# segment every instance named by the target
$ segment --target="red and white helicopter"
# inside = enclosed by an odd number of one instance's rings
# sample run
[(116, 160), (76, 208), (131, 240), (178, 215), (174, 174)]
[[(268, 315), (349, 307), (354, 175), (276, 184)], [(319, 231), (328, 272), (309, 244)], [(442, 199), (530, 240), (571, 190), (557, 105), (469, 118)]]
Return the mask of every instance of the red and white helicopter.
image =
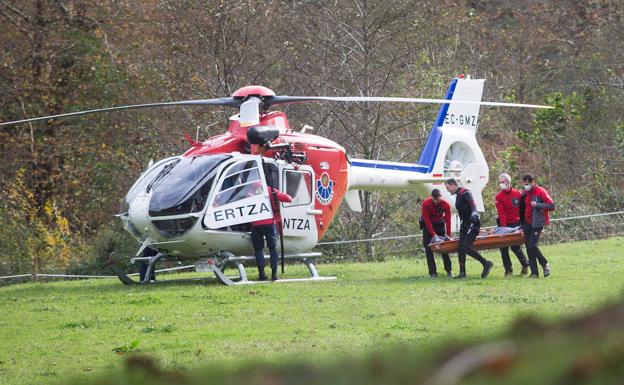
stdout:
[[(249, 222), (273, 217), (267, 185), (276, 187), (294, 197), (291, 203), (280, 203), (283, 233), (283, 249), (288, 257), (295, 257), (306, 263), (314, 280), (320, 280), (311, 259), (321, 254), (310, 252), (325, 234), (343, 200), (353, 211), (361, 210), (358, 190), (381, 191), (415, 191), (424, 197), (447, 178), (454, 177), (473, 192), (479, 212), (484, 210), (482, 191), (488, 181), (489, 169), (475, 136), (481, 105), (538, 108), (549, 106), (481, 101), (485, 80), (460, 77), (453, 79), (444, 99), (399, 98), (387, 97), (332, 97), (280, 96), (263, 86), (246, 86), (225, 98), (133, 105), (99, 109), (0, 123), (4, 125), (93, 113), (139, 108), (194, 105), (225, 106), (239, 109), (239, 113), (231, 117), (227, 132), (198, 143), (189, 138), (192, 147), (183, 154), (154, 162), (142, 173), (123, 199), (119, 216), (126, 230), (142, 244), (133, 261), (142, 260), (149, 264), (141, 283), (149, 283), (155, 264), (164, 258), (197, 260), (196, 270), (213, 272), (224, 284), (249, 283), (243, 265), (244, 260), (254, 260), (249, 231)], [(291, 129), (285, 112), (268, 110), (276, 105), (310, 101), (424, 103), (436, 103), (442, 106), (417, 164), (348, 158), (344, 148), (330, 139)], [(270, 142), (270, 150), (262, 156), (251, 154), (251, 146)], [(222, 273), (228, 264), (235, 264), (239, 271), (239, 279), (233, 280)], [(120, 278), (125, 283), (134, 282), (120, 272)], [(454, 200), (441, 188), (446, 200)], [(145, 250), (154, 250), (154, 255), (146, 256)]]

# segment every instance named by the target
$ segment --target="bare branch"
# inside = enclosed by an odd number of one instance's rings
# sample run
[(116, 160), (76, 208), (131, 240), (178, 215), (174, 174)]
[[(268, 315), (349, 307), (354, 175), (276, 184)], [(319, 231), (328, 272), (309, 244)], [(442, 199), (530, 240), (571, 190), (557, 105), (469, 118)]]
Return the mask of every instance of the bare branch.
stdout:
[(31, 31), (30, 31), (23, 27), (21, 25), (19, 22), (15, 21), (13, 17), (4, 11), (4, 10), (0, 9), (0, 15), (4, 17), (7, 21), (13, 25), (21, 32), (25, 35), (31, 37)]
[(3, 0), (0, 0), (0, 4), (4, 5), (4, 6), (17, 15), (26, 21), (30, 23), (32, 22), (32, 19), (27, 15), (18, 9), (14, 7), (10, 4)]

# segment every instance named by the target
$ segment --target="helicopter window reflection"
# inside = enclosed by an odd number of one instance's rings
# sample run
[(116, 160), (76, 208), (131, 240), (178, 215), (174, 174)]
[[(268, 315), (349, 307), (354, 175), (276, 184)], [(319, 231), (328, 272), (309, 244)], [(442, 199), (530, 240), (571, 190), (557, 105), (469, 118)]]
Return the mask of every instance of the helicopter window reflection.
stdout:
[(258, 166), (255, 161), (249, 161), (236, 164), (229, 169), (223, 182), (220, 191), (213, 201), (213, 207), (217, 207), (249, 197), (263, 193), (263, 189)]
[(143, 172), (139, 178), (129, 190), (125, 198), (121, 201), (120, 214), (124, 214), (128, 212), (129, 206), (130, 204), (139, 193), (144, 193), (148, 184), (154, 181), (157, 176), (159, 176), (163, 169), (167, 166), (178, 160), (178, 157), (170, 157), (157, 162)]
[(214, 173), (220, 164), (230, 157), (229, 155), (206, 155), (195, 157), (182, 157), (176, 165), (166, 172), (162, 171), (164, 175), (158, 179), (157, 183), (152, 184), (153, 193), (149, 205), (149, 216), (156, 216), (177, 215), (201, 211), (205, 205), (209, 193), (215, 179)]
[(312, 200), (312, 174), (307, 171), (284, 170), (285, 191), (292, 197), (292, 202), (288, 203), (283, 203), (284, 207), (310, 204)]

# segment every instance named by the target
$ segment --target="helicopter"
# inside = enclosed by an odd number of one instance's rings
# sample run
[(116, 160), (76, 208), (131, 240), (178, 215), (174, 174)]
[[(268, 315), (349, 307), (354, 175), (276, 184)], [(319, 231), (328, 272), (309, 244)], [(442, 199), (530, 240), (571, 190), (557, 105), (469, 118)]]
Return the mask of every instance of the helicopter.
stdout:
[[(1, 123), (5, 125), (87, 114), (141, 108), (198, 105), (238, 108), (238, 113), (230, 117), (227, 132), (199, 142), (186, 135), (191, 147), (183, 154), (151, 162), (130, 188), (121, 202), (118, 216), (126, 229), (141, 245), (131, 261), (144, 263), (147, 267), (141, 276), (140, 284), (153, 282), (156, 263), (164, 259), (194, 260), (196, 271), (211, 272), (225, 285), (254, 283), (246, 277), (244, 262), (254, 260), (249, 223), (274, 217), (268, 186), (290, 194), (292, 202), (280, 203), (282, 264), (285, 257), (301, 260), (309, 268), (312, 280), (332, 279), (336, 277), (320, 277), (312, 261), (321, 253), (310, 252), (324, 236), (343, 201), (351, 210), (362, 211), (359, 191), (414, 191), (424, 197), (450, 177), (472, 191), (478, 211), (484, 211), (482, 191), (488, 182), (489, 167), (475, 137), (481, 105), (532, 108), (552, 108), (541, 105), (481, 101), (485, 79), (460, 76), (452, 79), (444, 99), (381, 97), (288, 96), (275, 94), (271, 89), (256, 85), (241, 87), (229, 97), (132, 105), (97, 109)], [(417, 164), (349, 158), (344, 147), (327, 138), (292, 129), (284, 111), (270, 111), (272, 106), (304, 102), (360, 102), (433, 103), (441, 105)], [(225, 267), (233, 264), (238, 268), (239, 278), (225, 277)], [(268, 151), (260, 155), (253, 152), (257, 145), (268, 146)], [(136, 283), (118, 270), (119, 279), (126, 284)], [(455, 198), (442, 189), (444, 199), (453, 202)]]

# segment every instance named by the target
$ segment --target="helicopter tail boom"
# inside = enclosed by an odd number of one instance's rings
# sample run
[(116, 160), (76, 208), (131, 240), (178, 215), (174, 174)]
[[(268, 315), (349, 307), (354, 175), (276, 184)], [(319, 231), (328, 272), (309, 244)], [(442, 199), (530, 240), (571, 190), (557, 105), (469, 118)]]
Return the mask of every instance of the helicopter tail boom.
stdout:
[(352, 159), (349, 172), (349, 190), (415, 191), (424, 196), (428, 195), (433, 188), (439, 188), (447, 200), (453, 200), (443, 187), (443, 182), (449, 178), (455, 178), (459, 184), (470, 189), (473, 193), (478, 210), (485, 211), (481, 192), (487, 183), (489, 175), (489, 169), (476, 139), (480, 106), (484, 83), (484, 79), (456, 78), (451, 81), (445, 100), (462, 100), (476, 103), (442, 104), (424, 148), (417, 164), (358, 159)]

